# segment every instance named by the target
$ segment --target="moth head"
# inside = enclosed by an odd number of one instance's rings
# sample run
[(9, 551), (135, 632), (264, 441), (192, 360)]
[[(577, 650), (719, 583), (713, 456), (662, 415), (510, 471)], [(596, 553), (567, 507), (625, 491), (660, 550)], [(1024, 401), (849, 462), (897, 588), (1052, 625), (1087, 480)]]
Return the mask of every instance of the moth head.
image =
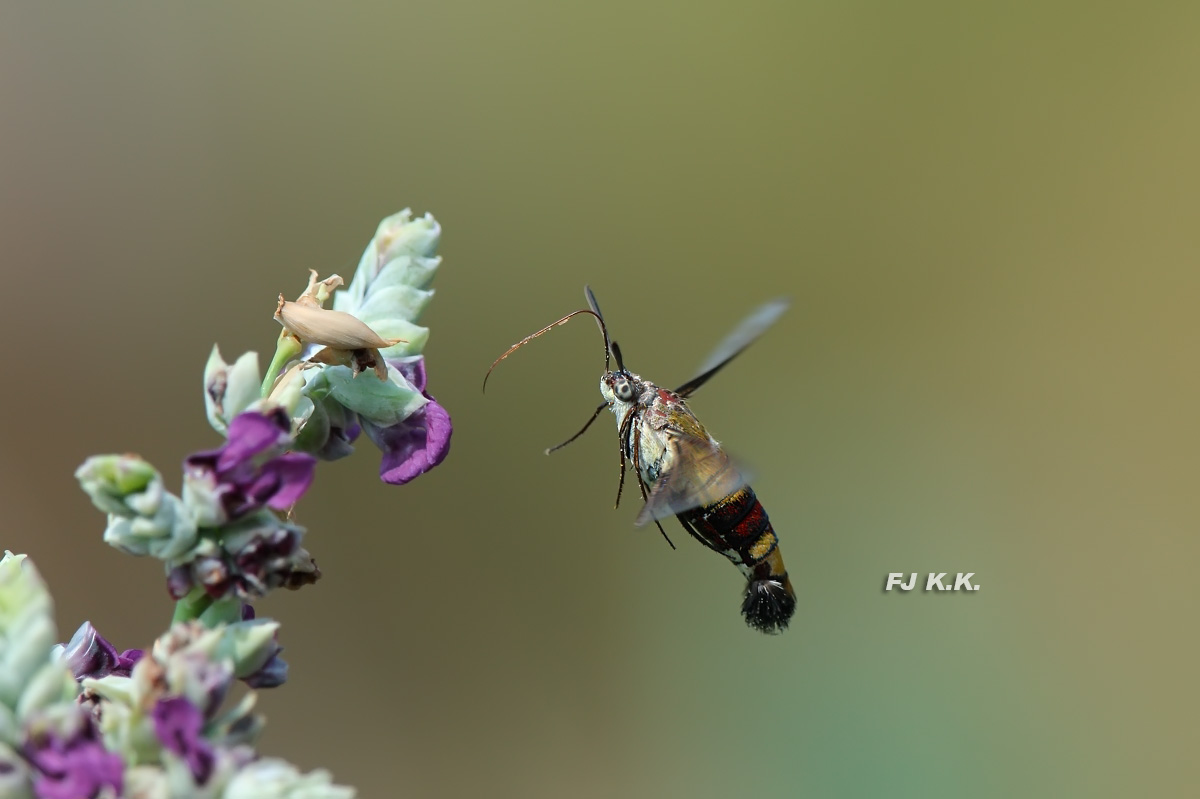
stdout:
[(634, 386), (631, 380), (627, 377), (619, 374), (612, 384), (613, 395), (619, 400), (623, 402), (630, 402), (634, 399), (635, 393)]
[(629, 404), (635, 402), (640, 392), (640, 385), (637, 377), (624, 370), (613, 372), (606, 372), (602, 378), (600, 388), (605, 400), (610, 404), (614, 403)]

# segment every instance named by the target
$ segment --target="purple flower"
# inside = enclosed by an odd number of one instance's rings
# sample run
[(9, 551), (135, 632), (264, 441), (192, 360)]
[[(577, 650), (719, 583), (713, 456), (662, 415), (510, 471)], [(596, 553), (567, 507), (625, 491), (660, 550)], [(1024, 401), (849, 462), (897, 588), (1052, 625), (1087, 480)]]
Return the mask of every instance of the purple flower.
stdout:
[(214, 767), (215, 755), (212, 745), (200, 735), (205, 720), (200, 710), (183, 697), (159, 699), (152, 713), (156, 736), (165, 748), (185, 761), (197, 785), (203, 786), (211, 775)]
[(430, 402), (399, 424), (386, 428), (380, 428), (365, 421), (364, 429), (370, 438), (383, 452), (380, 470), (381, 481), (391, 484), (404, 484), (440, 464), (448, 452), (452, 429), (449, 414), (445, 409), (430, 398)]
[(277, 510), (288, 509), (305, 493), (313, 478), (315, 459), (306, 453), (284, 452), (291, 444), (291, 422), (286, 410), (277, 407), (266, 411), (248, 411), (238, 415), (229, 425), (227, 442), (218, 449), (196, 453), (185, 460), (185, 475), (194, 495), (209, 494), (220, 508), (218, 523), (239, 518), (264, 506)]
[(241, 679), (251, 688), (270, 688), (277, 687), (286, 682), (289, 668), (287, 662), (280, 657), (283, 647), (276, 644), (276, 648), (266, 663), (259, 670)]
[(35, 782), (36, 795), (42, 799), (89, 799), (98, 795), (103, 788), (112, 787), (119, 796), (123, 790), (123, 762), (120, 756), (106, 750), (98, 738), (94, 725), (89, 718), (71, 738), (65, 739), (49, 734), (26, 745), (25, 754), (32, 766), (40, 773)]
[(145, 652), (141, 649), (129, 649), (123, 651), (118, 657), (118, 666), (111, 673), (121, 676), (130, 676), (134, 665), (144, 656)]
[(244, 597), (261, 596), (274, 587), (296, 588), (315, 581), (319, 575), (311, 556), (300, 544), (300, 532), (293, 527), (279, 527), (274, 529), (257, 531), (246, 539), (233, 555), (238, 594)]
[(399, 371), (428, 399), (428, 403), (398, 424), (384, 428), (363, 420), (363, 429), (383, 454), (380, 470), (380, 478), (388, 484), (403, 484), (439, 465), (448, 453), (452, 431), (452, 424), (448, 412), (425, 391), (427, 376), (423, 356), (401, 360), (392, 360), (388, 363)]
[(322, 576), (311, 555), (301, 544), (302, 528), (290, 525), (267, 513), (244, 519), (224, 528), (221, 543), (207, 541), (190, 561), (175, 566), (167, 573), (168, 590), (173, 598), (181, 599), (199, 585), (213, 600), (236, 596), (244, 600), (262, 597), (275, 588), (283, 587), (293, 590), (317, 581)]
[(77, 681), (86, 678), (100, 678), (112, 674), (128, 677), (133, 666), (144, 654), (143, 650), (137, 649), (126, 650), (118, 655), (112, 644), (102, 637), (90, 622), (85, 622), (77, 630), (67, 644), (63, 645), (63, 653)]
[(424, 392), (427, 384), (427, 372), (424, 361), (424, 356), (412, 356), (414, 357), (396, 358), (388, 360), (388, 364), (398, 371), (419, 391)]

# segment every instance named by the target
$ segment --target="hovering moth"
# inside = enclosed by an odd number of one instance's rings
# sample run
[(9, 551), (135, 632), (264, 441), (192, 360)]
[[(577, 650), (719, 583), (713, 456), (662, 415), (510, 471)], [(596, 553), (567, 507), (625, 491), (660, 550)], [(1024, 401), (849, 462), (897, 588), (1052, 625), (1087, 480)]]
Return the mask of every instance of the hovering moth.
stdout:
[(797, 604), (772, 525), (742, 470), (730, 459), (689, 408), (686, 400), (776, 321), (789, 305), (782, 298), (766, 303), (753, 312), (718, 345), (695, 377), (672, 391), (644, 379), (625, 368), (619, 346), (609, 338), (606, 325), (590, 286), (585, 288), (588, 307), (573, 312), (516, 343), (491, 364), (483, 384), (497, 365), (520, 347), (580, 314), (596, 318), (604, 340), (605, 370), (599, 383), (603, 401), (580, 431), (563, 443), (546, 450), (547, 454), (565, 446), (583, 434), (606, 407), (616, 416), (620, 457), (619, 506), (627, 464), (632, 465), (645, 504), (634, 523), (640, 526), (653, 521), (670, 544), (659, 520), (674, 515), (686, 531), (700, 543), (732, 561), (747, 579), (741, 611), (748, 625), (767, 634), (785, 630)]

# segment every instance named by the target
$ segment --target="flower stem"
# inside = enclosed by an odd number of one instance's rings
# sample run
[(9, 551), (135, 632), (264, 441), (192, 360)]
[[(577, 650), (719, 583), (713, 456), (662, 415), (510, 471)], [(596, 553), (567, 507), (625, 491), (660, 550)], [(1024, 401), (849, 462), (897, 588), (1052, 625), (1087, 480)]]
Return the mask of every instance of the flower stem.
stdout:
[(198, 619), (205, 627), (212, 628), (224, 624), (234, 623), (242, 619), (243, 602), (238, 597), (230, 597), (212, 602), (207, 609), (199, 615)]
[(261, 398), (267, 398), (270, 394), (278, 377), (289, 362), (300, 355), (302, 348), (300, 341), (286, 331), (282, 331), (279, 337), (276, 350), (271, 362), (265, 374), (260, 393)]
[(184, 597), (176, 602), (172, 623), (197, 619), (214, 602), (202, 588), (195, 588)]

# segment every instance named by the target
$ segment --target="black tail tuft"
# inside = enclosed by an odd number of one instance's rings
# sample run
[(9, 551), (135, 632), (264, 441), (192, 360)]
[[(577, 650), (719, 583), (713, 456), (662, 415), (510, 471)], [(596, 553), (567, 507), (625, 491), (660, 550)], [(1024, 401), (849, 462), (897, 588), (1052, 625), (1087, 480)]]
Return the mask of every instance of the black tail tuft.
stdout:
[(747, 585), (742, 611), (748, 625), (764, 633), (775, 634), (782, 632), (787, 626), (795, 610), (796, 601), (790, 585), (786, 582), (771, 579), (750, 581)]

